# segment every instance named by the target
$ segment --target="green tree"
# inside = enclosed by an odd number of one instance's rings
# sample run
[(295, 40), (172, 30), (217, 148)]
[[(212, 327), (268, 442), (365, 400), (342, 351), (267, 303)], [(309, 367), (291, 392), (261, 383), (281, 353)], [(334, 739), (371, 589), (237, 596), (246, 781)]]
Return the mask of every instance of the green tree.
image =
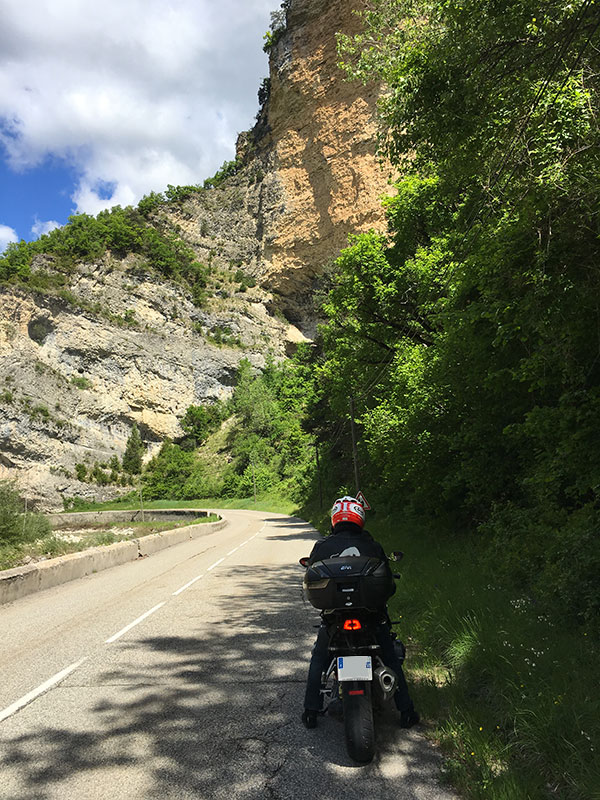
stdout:
[(183, 487), (190, 479), (193, 473), (194, 461), (194, 453), (184, 451), (169, 440), (165, 440), (158, 454), (151, 459), (146, 468), (143, 475), (144, 491), (144, 496), (150, 499), (164, 498), (183, 499), (184, 495)]
[(126, 448), (122, 460), (123, 470), (131, 474), (140, 474), (142, 470), (142, 460), (144, 449), (143, 445), (137, 425), (134, 423), (126, 444)]

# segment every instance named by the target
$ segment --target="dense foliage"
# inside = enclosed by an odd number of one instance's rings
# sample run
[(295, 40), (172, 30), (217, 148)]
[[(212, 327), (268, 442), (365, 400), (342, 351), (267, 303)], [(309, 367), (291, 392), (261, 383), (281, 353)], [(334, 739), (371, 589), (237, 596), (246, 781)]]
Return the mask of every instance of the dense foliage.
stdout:
[(497, 570), (581, 621), (598, 616), (600, 469), (600, 287), (597, 198), (600, 192), (597, 15), (589, 1), (571, 4), (504, 1), (416, 3), (411, 0), (374, 0), (366, 17), (366, 33), (340, 42), (348, 72), (361, 79), (384, 79), (390, 88), (382, 107), (382, 146), (404, 172), (397, 196), (388, 203), (391, 238), (367, 234), (356, 238), (342, 256), (326, 310), (331, 320), (324, 330), (325, 359), (320, 372), (338, 412), (346, 409), (351, 386), (363, 426), (369, 481), (425, 515), (445, 515), (456, 529), (477, 529)]
[[(241, 361), (234, 393), (230, 401), (206, 406), (190, 406), (181, 421), (185, 436), (177, 443), (166, 441), (144, 470), (144, 495), (149, 498), (172, 498), (182, 500), (209, 497), (249, 497), (274, 490), (283, 496), (298, 496), (305, 491), (313, 455), (310, 436), (302, 429), (301, 424), (313, 394), (306, 354), (302, 350), (295, 360), (279, 364), (270, 361), (262, 373), (256, 373), (246, 359)], [(224, 452), (229, 459), (224, 461)]]

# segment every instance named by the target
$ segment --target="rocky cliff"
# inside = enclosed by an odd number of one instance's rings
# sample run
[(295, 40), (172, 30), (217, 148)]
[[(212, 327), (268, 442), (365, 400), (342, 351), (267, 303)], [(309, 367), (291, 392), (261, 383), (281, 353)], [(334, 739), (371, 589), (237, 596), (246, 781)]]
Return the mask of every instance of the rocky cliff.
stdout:
[[(199, 309), (184, 285), (168, 281), (150, 269), (139, 256), (116, 258), (108, 251), (102, 259), (79, 265), (65, 290), (40, 292), (7, 285), (0, 287), (0, 479), (17, 477), (23, 494), (43, 507), (61, 507), (61, 499), (71, 495), (105, 497), (118, 490), (76, 480), (75, 466), (109, 462), (112, 456), (121, 457), (133, 422), (137, 423), (150, 454), (164, 438), (181, 435), (179, 420), (189, 405), (207, 402), (230, 393), (240, 359), (245, 356), (259, 369), (269, 354), (279, 358), (314, 329), (315, 311), (310, 299), (317, 278), (345, 244), (349, 233), (385, 226), (379, 198), (389, 191), (388, 173), (378, 162), (375, 152), (377, 90), (345, 82), (337, 64), (335, 31), (353, 31), (360, 22), (353, 12), (363, 6), (361, 0), (290, 0), (285, 5), (285, 23), (278, 29), (270, 54), (270, 78), (256, 126), (238, 141), (238, 171), (218, 187), (194, 192), (180, 202), (160, 204), (150, 216), (155, 227), (177, 233), (194, 250), (199, 261), (209, 267), (208, 303)], [(36, 267), (52, 272), (52, 260), (43, 257)]]
[[(275, 294), (280, 308), (309, 334), (314, 330), (314, 309), (310, 304), (311, 287), (344, 246), (350, 233), (386, 229), (380, 198), (391, 193), (392, 167), (376, 155), (376, 108), (380, 88), (347, 81), (338, 66), (336, 31), (351, 33), (359, 29), (360, 19), (356, 13), (365, 7), (364, 0), (288, 0), (285, 23), (278, 31), (269, 55), (270, 75), (265, 93), (266, 98), (254, 130), (239, 136), (238, 157), (245, 165), (223, 190), (207, 195), (194, 195), (174, 217), (185, 239), (202, 252), (209, 253), (216, 238), (220, 245), (219, 252), (238, 260)], [(226, 206), (230, 214), (221, 213)]]
[(289, 324), (267, 314), (268, 297), (259, 287), (236, 293), (234, 283), (222, 279), (231, 289), (213, 297), (208, 309), (198, 309), (182, 286), (166, 282), (134, 260), (116, 261), (108, 257), (97, 263), (80, 265), (69, 291), (58, 296), (0, 287), (0, 479), (16, 477), (25, 496), (47, 507), (62, 505), (61, 496), (110, 497), (116, 489), (75, 480), (74, 465), (106, 464), (112, 456), (122, 457), (134, 421), (138, 425), (150, 456), (165, 437), (175, 438), (182, 433), (178, 422), (190, 404), (209, 403), (231, 391), (240, 357), (248, 358), (257, 368), (262, 367), (267, 353), (280, 358), (289, 343), (302, 337)]

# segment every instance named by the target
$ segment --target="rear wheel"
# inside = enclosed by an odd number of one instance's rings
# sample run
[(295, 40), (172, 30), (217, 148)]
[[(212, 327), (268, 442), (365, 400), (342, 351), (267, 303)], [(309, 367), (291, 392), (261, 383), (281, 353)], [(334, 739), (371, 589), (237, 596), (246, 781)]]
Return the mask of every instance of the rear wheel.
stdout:
[(373, 713), (370, 682), (343, 682), (342, 687), (342, 696), (346, 744), (348, 753), (352, 759), (359, 763), (369, 763), (373, 758), (375, 750), (375, 743)]

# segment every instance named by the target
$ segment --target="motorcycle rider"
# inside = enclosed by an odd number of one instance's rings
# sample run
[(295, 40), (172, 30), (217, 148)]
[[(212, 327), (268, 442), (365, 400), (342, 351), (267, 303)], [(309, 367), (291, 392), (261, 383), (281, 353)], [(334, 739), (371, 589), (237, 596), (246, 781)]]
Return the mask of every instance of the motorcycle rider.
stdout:
[[(374, 557), (389, 563), (382, 546), (364, 529), (365, 513), (363, 506), (353, 497), (345, 496), (335, 501), (331, 513), (331, 535), (318, 541), (314, 546), (309, 558), (309, 564), (328, 558), (339, 556), (365, 556)], [(406, 729), (419, 722), (419, 718), (409, 694), (401, 663), (395, 649), (386, 608), (381, 608), (382, 620), (375, 632), (384, 663), (396, 673), (398, 681), (394, 699), (397, 708), (400, 713), (400, 726)], [(329, 637), (326, 626), (322, 623), (313, 649), (308, 674), (302, 721), (307, 728), (314, 728), (317, 724), (317, 716), (321, 706), (321, 674), (329, 667), (330, 657), (328, 649)], [(396, 590), (390, 572), (391, 594)]]

